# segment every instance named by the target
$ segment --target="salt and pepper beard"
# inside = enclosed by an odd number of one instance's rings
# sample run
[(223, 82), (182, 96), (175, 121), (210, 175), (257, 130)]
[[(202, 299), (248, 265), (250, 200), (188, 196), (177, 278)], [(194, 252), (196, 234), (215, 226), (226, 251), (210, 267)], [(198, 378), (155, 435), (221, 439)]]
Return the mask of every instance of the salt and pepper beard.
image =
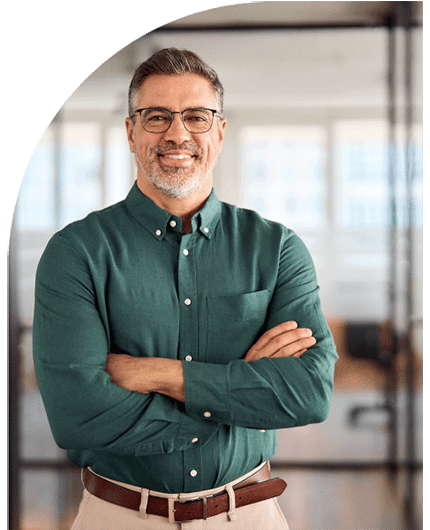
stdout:
[(158, 155), (168, 151), (181, 150), (185, 150), (200, 159), (202, 155), (202, 150), (197, 146), (190, 142), (185, 142), (180, 145), (171, 144), (162, 146), (157, 146), (152, 148), (147, 160), (147, 167), (145, 167), (136, 150), (135, 155), (136, 162), (143, 174), (156, 188), (167, 196), (173, 198), (185, 198), (189, 196), (199, 188), (207, 178), (215, 165), (216, 159), (207, 172), (200, 168), (162, 167), (158, 160)]

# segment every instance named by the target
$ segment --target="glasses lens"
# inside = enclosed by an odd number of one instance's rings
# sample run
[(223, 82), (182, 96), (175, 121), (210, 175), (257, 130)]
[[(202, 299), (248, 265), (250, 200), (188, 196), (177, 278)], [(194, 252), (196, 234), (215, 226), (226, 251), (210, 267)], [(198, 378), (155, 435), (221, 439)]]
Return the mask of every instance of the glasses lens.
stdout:
[(200, 133), (207, 132), (211, 128), (213, 119), (213, 115), (212, 111), (205, 109), (190, 109), (183, 112), (183, 118), (184, 124), (186, 128), (189, 132)]
[(152, 109), (148, 109), (141, 113), (141, 119), (142, 125), (144, 129), (150, 132), (165, 132), (169, 127), (171, 120), (171, 116), (170, 112), (166, 110)]

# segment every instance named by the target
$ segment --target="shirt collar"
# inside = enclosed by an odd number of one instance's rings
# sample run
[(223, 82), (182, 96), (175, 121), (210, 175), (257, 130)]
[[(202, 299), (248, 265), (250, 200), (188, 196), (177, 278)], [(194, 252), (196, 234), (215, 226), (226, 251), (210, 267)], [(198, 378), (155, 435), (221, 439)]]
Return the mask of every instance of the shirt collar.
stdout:
[[(159, 207), (150, 199), (142, 193), (135, 182), (125, 200), (126, 206), (135, 219), (141, 224), (158, 240), (162, 240), (169, 229), (180, 233), (182, 227), (182, 222), (180, 218)], [(211, 194), (201, 210), (194, 215), (192, 219), (192, 232), (197, 230), (209, 240), (212, 236), (221, 214), (221, 204), (216, 195), (213, 188)]]

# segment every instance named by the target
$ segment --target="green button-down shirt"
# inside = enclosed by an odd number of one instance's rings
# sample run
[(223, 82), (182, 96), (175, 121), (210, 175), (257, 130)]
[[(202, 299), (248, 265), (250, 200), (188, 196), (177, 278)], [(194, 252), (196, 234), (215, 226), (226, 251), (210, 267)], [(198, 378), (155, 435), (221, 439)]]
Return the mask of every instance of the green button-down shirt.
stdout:
[[(37, 272), (34, 324), (34, 356), (37, 378), (55, 441), (68, 451), (69, 458), (79, 466), (90, 466), (95, 472), (120, 481), (164, 492), (191, 492), (219, 486), (240, 476), (274, 455), (277, 446), (276, 429), (293, 427), (325, 420), (332, 395), (334, 366), (337, 356), (332, 336), (320, 308), (315, 271), (309, 253), (296, 234), (282, 225), (262, 219), (258, 214), (220, 202), (213, 192), (200, 212), (192, 218), (192, 233), (181, 233), (181, 219), (156, 206), (135, 184), (125, 200), (71, 224), (52, 237), (41, 259)], [(185, 404), (156, 393), (145, 395), (123, 389), (112, 382), (105, 369), (107, 352), (178, 359), (183, 360), (185, 383)], [(252, 344), (268, 329), (291, 319), (312, 330), (317, 343), (299, 358), (277, 358), (246, 362), (242, 359)]]

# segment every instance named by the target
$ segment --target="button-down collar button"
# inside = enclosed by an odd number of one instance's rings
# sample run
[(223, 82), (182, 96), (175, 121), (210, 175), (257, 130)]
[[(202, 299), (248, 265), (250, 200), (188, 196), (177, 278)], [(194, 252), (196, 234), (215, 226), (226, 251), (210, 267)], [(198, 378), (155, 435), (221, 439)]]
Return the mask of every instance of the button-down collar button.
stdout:
[(204, 417), (208, 418), (211, 417), (211, 413), (209, 411), (205, 411), (207, 412), (204, 412)]
[(190, 304), (191, 306), (192, 301), (191, 303), (191, 299), (188, 298), (184, 300), (185, 305), (189, 306)]
[(176, 227), (176, 223), (177, 224), (175, 220), (171, 220), (170, 222), (170, 226), (173, 228)]
[(184, 249), (183, 252), (184, 255), (187, 256), (189, 255), (189, 251), (186, 249)]
[(197, 476), (197, 471), (194, 469), (190, 471), (190, 475), (193, 477)]
[(185, 361), (192, 361), (192, 357), (191, 355), (187, 355), (185, 358)]
[(194, 443), (198, 442), (199, 439), (196, 437), (192, 439), (192, 443)]
[(155, 233), (157, 236), (161, 236), (162, 232), (162, 231), (158, 229), (158, 231), (157, 229)]
[(203, 230), (206, 234), (210, 231), (209, 230), (206, 226), (204, 229), (203, 227)]

